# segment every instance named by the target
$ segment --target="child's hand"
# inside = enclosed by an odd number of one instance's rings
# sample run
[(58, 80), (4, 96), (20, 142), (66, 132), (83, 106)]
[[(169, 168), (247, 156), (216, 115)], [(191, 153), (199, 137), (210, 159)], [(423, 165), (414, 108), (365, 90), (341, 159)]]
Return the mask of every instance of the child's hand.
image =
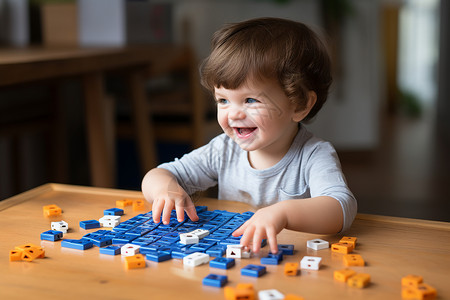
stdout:
[(163, 224), (168, 224), (170, 221), (170, 216), (173, 209), (175, 208), (178, 221), (183, 222), (185, 210), (189, 218), (193, 221), (197, 221), (198, 219), (197, 213), (194, 205), (190, 197), (178, 183), (175, 177), (168, 170), (155, 168), (149, 171), (144, 177), (142, 185), (142, 190), (145, 197), (149, 202), (152, 202), (152, 208), (153, 220), (156, 224), (160, 222), (161, 212)]
[(246, 247), (253, 246), (252, 251), (256, 253), (260, 250), (262, 239), (267, 238), (272, 253), (278, 253), (277, 239), (276, 236), (286, 226), (287, 222), (285, 214), (279, 205), (275, 204), (259, 210), (239, 228), (231, 234), (236, 237), (242, 235), (240, 242), (240, 244)]

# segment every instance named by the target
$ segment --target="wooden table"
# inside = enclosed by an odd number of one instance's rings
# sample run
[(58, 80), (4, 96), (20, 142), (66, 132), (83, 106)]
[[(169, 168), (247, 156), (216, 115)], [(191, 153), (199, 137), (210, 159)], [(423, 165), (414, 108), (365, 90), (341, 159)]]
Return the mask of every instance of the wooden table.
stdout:
[[(0, 299), (46, 298), (83, 299), (88, 296), (93, 299), (223, 299), (223, 289), (203, 286), (202, 279), (210, 273), (225, 274), (229, 277), (229, 287), (241, 282), (252, 282), (257, 290), (276, 289), (283, 293), (293, 293), (308, 299), (401, 299), (401, 277), (411, 273), (424, 276), (424, 281), (437, 289), (439, 299), (450, 299), (449, 277), (450, 273), (450, 223), (367, 215), (358, 215), (348, 235), (358, 237), (358, 243), (355, 253), (361, 254), (368, 264), (364, 267), (352, 267), (358, 272), (370, 273), (373, 282), (365, 289), (352, 288), (343, 283), (333, 280), (333, 271), (343, 268), (342, 255), (333, 253), (328, 249), (316, 251), (306, 248), (306, 241), (315, 238), (322, 238), (334, 243), (342, 236), (321, 236), (283, 230), (279, 236), (279, 243), (294, 244), (296, 250), (293, 256), (285, 256), (283, 263), (277, 266), (267, 266), (268, 273), (260, 278), (245, 277), (240, 275), (240, 269), (250, 263), (259, 264), (259, 257), (237, 260), (237, 265), (229, 270), (212, 269), (207, 265), (192, 268), (184, 267), (181, 260), (174, 259), (160, 263), (148, 262), (146, 268), (125, 270), (122, 257), (99, 254), (97, 247), (82, 251), (60, 247), (60, 242), (40, 241), (40, 233), (50, 229), (50, 222), (62, 219), (69, 223), (70, 230), (64, 237), (77, 239), (91, 230), (80, 229), (78, 221), (101, 218), (104, 209), (115, 207), (115, 200), (126, 198), (140, 199), (143, 195), (139, 192), (87, 187), (82, 187), (54, 184), (47, 184), (1, 202), (0, 211)], [(27, 242), (45, 247), (46, 258), (27, 262), (8, 262), (8, 251)], [(302, 271), (297, 277), (286, 277), (283, 273), (284, 262), (299, 262), (304, 255), (321, 256), (324, 264), (319, 271)], [(196, 204), (207, 205), (209, 210), (220, 209), (238, 212), (251, 210), (248, 206), (239, 202), (219, 201), (212, 199), (199, 199)], [(42, 205), (56, 204), (63, 209), (62, 217), (49, 219), (42, 215)], [(125, 208), (124, 220), (138, 214), (130, 208)], [(146, 211), (152, 209), (147, 203)], [(261, 255), (268, 251), (266, 246)]]
[(105, 112), (105, 94), (103, 83), (105, 72), (119, 70), (124, 73), (126, 84), (133, 110), (134, 129), (136, 133), (138, 142), (138, 148), (141, 160), (140, 164), (144, 170), (148, 170), (156, 165), (156, 155), (153, 129), (149, 122), (145, 90), (145, 82), (148, 71), (156, 72), (177, 60), (186, 53), (185, 47), (170, 45), (150, 45), (146, 46), (136, 46), (101, 48), (36, 47), (13, 49), (7, 48), (0, 49), (0, 87), (10, 86), (75, 76), (80, 78), (83, 85), (86, 114), (86, 122), (91, 171), (91, 178), (93, 186), (106, 187), (113, 187), (115, 179), (114, 156), (114, 150), (108, 144), (108, 128)]

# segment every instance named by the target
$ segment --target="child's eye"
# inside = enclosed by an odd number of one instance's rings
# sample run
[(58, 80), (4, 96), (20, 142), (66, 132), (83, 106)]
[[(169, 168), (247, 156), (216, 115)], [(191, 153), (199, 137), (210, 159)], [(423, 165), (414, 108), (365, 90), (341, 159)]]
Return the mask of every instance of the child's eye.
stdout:
[(226, 99), (220, 98), (222, 99), (217, 99), (216, 102), (217, 104), (221, 104), (224, 105), (229, 103), (230, 102)]
[(246, 103), (250, 103), (250, 104), (254, 103), (258, 103), (261, 101), (256, 100), (258, 99), (250, 98), (246, 98)]

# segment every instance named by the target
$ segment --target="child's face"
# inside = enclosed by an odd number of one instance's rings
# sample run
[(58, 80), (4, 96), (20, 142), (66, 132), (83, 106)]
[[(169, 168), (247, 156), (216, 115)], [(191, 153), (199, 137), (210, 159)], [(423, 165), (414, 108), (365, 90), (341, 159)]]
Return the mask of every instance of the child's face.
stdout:
[(218, 111), (218, 123), (226, 134), (239, 144), (242, 149), (248, 151), (262, 150), (275, 155), (280, 151), (287, 152), (298, 129), (298, 112), (296, 112), (296, 107), (286, 96), (277, 82), (273, 80), (263, 80), (265, 81), (251, 82), (236, 89), (228, 89), (221, 87), (215, 89), (215, 95)]

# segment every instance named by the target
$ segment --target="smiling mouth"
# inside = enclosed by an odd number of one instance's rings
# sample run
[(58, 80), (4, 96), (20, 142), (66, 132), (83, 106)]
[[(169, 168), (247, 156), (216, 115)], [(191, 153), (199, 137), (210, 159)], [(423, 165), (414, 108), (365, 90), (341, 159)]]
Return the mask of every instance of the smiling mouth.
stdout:
[(257, 127), (236, 127), (234, 129), (238, 136), (242, 138), (243, 137), (247, 137), (257, 129)]

